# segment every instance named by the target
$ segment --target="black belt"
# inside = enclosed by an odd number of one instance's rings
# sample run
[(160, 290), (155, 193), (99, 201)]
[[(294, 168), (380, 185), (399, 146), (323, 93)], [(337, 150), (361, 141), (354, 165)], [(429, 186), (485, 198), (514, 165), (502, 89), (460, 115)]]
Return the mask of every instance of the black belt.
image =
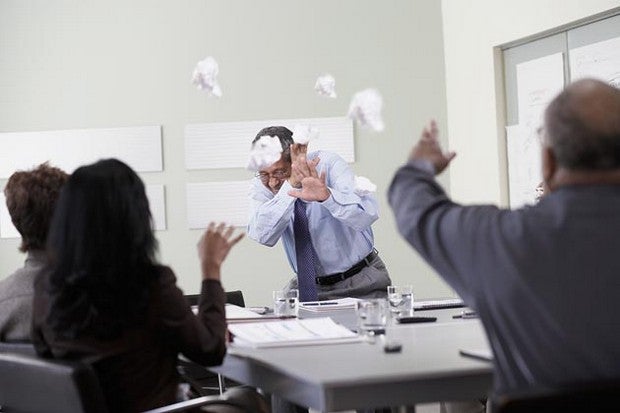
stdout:
[(315, 278), (316, 284), (321, 285), (332, 285), (336, 283), (349, 278), (357, 274), (364, 268), (370, 264), (378, 255), (377, 251), (374, 249), (365, 258), (351, 267), (351, 268), (344, 272), (332, 274)]

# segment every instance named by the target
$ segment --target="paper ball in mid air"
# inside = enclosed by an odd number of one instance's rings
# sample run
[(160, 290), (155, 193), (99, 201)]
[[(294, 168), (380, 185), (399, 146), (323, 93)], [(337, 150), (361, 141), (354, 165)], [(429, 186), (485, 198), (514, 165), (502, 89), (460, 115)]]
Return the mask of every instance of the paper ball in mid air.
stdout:
[(309, 125), (300, 124), (296, 124), (293, 133), (292, 137), (295, 143), (305, 145), (309, 143), (309, 141), (318, 138), (319, 134), (319, 130), (316, 128)]
[(332, 75), (328, 74), (323, 74), (317, 78), (315, 85), (315, 91), (321, 96), (332, 98), (336, 98), (337, 96), (335, 90), (335, 79)]
[(251, 171), (259, 171), (270, 166), (281, 158), (282, 146), (278, 137), (276, 136), (265, 136), (260, 137), (253, 145), (249, 155), (247, 169)]
[(198, 62), (194, 70), (192, 77), (192, 82), (199, 90), (203, 90), (208, 93), (218, 98), (222, 96), (222, 91), (216, 79), (219, 71), (219, 65), (213, 57), (209, 56), (203, 60)]
[(373, 183), (367, 178), (362, 176), (355, 176), (355, 185), (354, 192), (359, 196), (365, 196), (370, 194), (376, 192), (377, 186)]
[(381, 114), (383, 104), (383, 100), (379, 92), (375, 89), (370, 88), (356, 93), (353, 97), (349, 106), (348, 117), (357, 121), (360, 125), (368, 127), (377, 132), (383, 131), (385, 126)]

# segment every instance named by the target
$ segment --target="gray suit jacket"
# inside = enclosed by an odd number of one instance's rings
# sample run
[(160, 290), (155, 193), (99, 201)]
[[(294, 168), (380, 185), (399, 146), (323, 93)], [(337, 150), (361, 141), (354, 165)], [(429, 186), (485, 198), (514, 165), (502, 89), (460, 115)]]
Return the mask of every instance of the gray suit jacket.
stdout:
[(466, 303), (478, 311), (493, 350), (495, 359), (495, 386), (497, 391), (520, 390), (540, 385), (548, 385), (620, 376), (620, 318), (617, 311), (620, 298), (620, 186), (567, 186), (548, 194), (536, 205), (512, 211), (490, 206), (462, 206), (451, 201), (429, 172), (415, 160), (399, 169), (390, 187), (389, 200), (395, 214), (399, 231), (407, 240), (464, 299)]
[(32, 305), (33, 295), (33, 285), (36, 274), (42, 269), (45, 263), (45, 251), (29, 251), (26, 258), (24, 267), (19, 269), (6, 278), (0, 281), (0, 341), (30, 341), (31, 333)]

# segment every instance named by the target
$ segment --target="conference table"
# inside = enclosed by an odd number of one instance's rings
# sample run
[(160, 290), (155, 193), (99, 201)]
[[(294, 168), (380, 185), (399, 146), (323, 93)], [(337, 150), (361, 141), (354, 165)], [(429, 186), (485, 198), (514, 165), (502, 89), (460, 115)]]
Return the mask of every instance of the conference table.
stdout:
[[(420, 312), (420, 315), (437, 316), (437, 321), (432, 323), (402, 324), (390, 323), (385, 333), (357, 343), (267, 348), (246, 348), (231, 346), (222, 365), (210, 369), (232, 380), (259, 388), (267, 393), (322, 412), (402, 406), (402, 410), (415, 411), (415, 404), (444, 401), (481, 399), (491, 391), (492, 367), (489, 362), (461, 356), (458, 350), (489, 348), (479, 319), (454, 319), (453, 315), (460, 313), (460, 309), (443, 309)], [(355, 311), (339, 311), (329, 315), (336, 321), (348, 327), (355, 325)], [(386, 341), (402, 343), (402, 352), (386, 353), (383, 348)], [(315, 317), (312, 313), (300, 311), (300, 318)]]

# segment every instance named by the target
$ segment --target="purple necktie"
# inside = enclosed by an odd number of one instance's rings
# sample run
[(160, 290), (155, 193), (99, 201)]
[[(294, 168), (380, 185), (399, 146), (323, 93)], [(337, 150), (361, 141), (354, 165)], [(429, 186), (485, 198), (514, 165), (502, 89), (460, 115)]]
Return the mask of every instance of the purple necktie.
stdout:
[(294, 208), (294, 221), (293, 226), (296, 252), (297, 268), (298, 285), (301, 302), (312, 301), (317, 301), (318, 297), (315, 280), (316, 276), (316, 271), (314, 265), (316, 259), (312, 245), (306, 212), (306, 203), (300, 199), (297, 199)]

